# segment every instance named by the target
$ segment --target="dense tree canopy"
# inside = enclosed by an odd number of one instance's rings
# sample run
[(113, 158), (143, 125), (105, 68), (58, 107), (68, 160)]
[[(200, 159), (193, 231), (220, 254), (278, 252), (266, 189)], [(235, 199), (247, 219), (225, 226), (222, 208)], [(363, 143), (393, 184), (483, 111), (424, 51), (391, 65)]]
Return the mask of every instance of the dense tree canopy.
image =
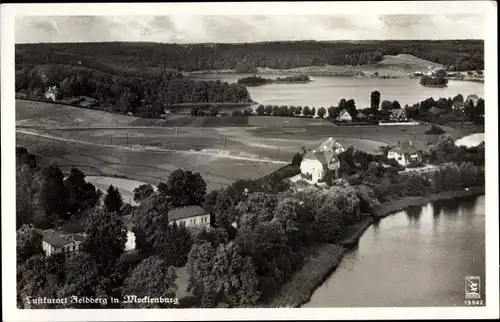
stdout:
[[(106, 43), (16, 44), (16, 70), (34, 64), (75, 64), (80, 61), (81, 65), (109, 71), (114, 69), (108, 66), (123, 66), (119, 71), (128, 75), (138, 74), (143, 70), (149, 69), (154, 70), (169, 68), (186, 71), (217, 69), (235, 69), (239, 72), (255, 73), (257, 67), (265, 67), (283, 69), (311, 66), (332, 65), (356, 65), (373, 64), (383, 59), (383, 55), (409, 54), (447, 66), (452, 66), (456, 70), (469, 70), (484, 69), (484, 42), (480, 40), (442, 40), (438, 41), (420, 40), (387, 40), (354, 43), (345, 42), (291, 41), (236, 44), (209, 44), (125, 43), (116, 42)], [(144, 66), (141, 70), (138, 66)]]
[(104, 272), (108, 269), (113, 266), (125, 249), (125, 244), (127, 240), (127, 235), (126, 228), (119, 215), (115, 212), (108, 212), (101, 209), (97, 209), (88, 216), (85, 227), (86, 237), (82, 245), (84, 250), (92, 256), (100, 271)]
[(154, 193), (154, 188), (149, 184), (143, 184), (133, 190), (133, 198), (134, 202), (139, 203), (146, 199), (147, 198), (152, 194)]
[[(159, 257), (155, 256), (151, 256), (142, 261), (131, 273), (125, 280), (122, 292), (122, 296), (129, 295), (137, 296), (137, 298), (143, 298), (144, 296), (148, 296), (152, 298), (174, 298), (177, 290), (177, 286), (175, 282), (177, 276), (173, 267), (167, 265), (167, 262)], [(169, 307), (168, 303), (125, 303), (123, 307), (136, 308), (160, 308)]]
[(43, 255), (42, 242), (43, 237), (40, 231), (32, 225), (24, 225), (19, 229), (18, 229), (16, 234), (17, 240), (16, 246), (17, 254), (17, 260), (18, 264), (23, 263), (29, 258), (35, 255)]
[(191, 171), (179, 169), (170, 174), (165, 184), (158, 185), (158, 189), (160, 193), (168, 198), (172, 206), (176, 207), (192, 205), (202, 205), (206, 194), (206, 183), (199, 173), (192, 173)]

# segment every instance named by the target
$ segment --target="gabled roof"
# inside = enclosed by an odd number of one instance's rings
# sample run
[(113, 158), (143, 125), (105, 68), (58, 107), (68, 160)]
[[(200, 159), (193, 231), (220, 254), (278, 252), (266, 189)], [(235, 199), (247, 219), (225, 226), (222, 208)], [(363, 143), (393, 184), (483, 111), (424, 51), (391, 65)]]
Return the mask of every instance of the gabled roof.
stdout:
[(337, 141), (331, 137), (330, 138), (321, 143), (318, 150), (321, 151), (330, 151), (338, 149), (343, 149), (343, 146)]
[(366, 118), (367, 117), (364, 113), (360, 112), (355, 116), (358, 118)]
[(329, 166), (327, 165), (335, 162), (338, 162), (338, 158), (334, 152), (327, 151), (323, 152), (314, 150), (316, 151), (308, 151), (304, 157), (304, 159), (312, 160), (316, 160), (320, 162), (323, 166)]
[(342, 109), (339, 115), (340, 116), (347, 114), (350, 118), (352, 116), (348, 113), (346, 109)]
[(85, 236), (84, 234), (65, 234), (61, 231), (57, 229), (49, 229), (42, 232), (43, 237), (43, 241), (55, 247), (59, 248), (74, 242), (79, 240), (80, 242), (84, 240)]
[(394, 109), (392, 112), (392, 116), (399, 117), (404, 113), (404, 109)]
[(181, 207), (175, 208), (169, 211), (168, 214), (168, 220), (171, 221), (175, 220), (188, 218), (206, 214), (208, 213), (201, 207), (199, 206), (184, 206), (186, 207)]

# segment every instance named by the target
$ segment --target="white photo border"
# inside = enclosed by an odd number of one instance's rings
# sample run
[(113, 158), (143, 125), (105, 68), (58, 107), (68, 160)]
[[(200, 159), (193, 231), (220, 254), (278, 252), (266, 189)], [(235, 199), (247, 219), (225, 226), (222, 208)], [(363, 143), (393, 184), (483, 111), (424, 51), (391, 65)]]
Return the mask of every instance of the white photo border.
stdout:
[[(1, 108), (2, 238), (2, 303), (5, 321), (97, 321), (112, 320), (116, 321), (135, 320), (237, 320), (360, 319), (446, 319), (499, 318), (498, 233), (499, 222), (498, 195), (498, 75), (497, 32), (497, 3), (493, 1), (413, 1), (353, 2), (274, 2), (234, 3), (132, 3), (113, 4), (107, 3), (8, 4), (1, 6)], [(406, 307), (392, 308), (341, 308), (255, 309), (161, 309), (41, 310), (20, 310), (16, 308), (15, 197), (15, 122), (14, 69), (15, 17), (24, 15), (47, 16), (88, 15), (184, 15), (190, 15), (329, 15), (422, 14), (480, 14), (484, 16), (485, 65), (485, 100), (491, 108), (487, 109), (485, 120), (485, 133), (487, 138), (486, 179), (486, 274), (488, 282), (486, 286), (487, 302), (485, 307), (453, 307), (425, 308)]]

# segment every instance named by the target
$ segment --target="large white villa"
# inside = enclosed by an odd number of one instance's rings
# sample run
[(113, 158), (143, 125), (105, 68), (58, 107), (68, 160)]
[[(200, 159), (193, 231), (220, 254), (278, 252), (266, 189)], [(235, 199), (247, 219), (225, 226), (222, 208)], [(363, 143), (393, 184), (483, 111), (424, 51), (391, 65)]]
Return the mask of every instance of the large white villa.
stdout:
[(337, 155), (345, 151), (342, 145), (330, 137), (329, 139), (320, 144), (318, 149), (308, 151), (304, 156), (300, 166), (302, 179), (313, 184), (321, 182), (324, 178), (328, 170), (332, 170), (335, 171), (335, 177), (338, 177), (338, 171), (340, 167), (340, 163)]

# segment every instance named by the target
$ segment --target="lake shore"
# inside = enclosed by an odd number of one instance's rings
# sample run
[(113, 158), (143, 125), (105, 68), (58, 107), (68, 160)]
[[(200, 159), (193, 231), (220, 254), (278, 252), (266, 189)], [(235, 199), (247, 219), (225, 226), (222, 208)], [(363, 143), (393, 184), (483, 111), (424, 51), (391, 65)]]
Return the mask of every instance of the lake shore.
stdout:
[(402, 211), (410, 207), (424, 206), (426, 203), (438, 201), (479, 195), (485, 193), (485, 186), (478, 187), (470, 187), (469, 190), (447, 191), (442, 192), (423, 197), (407, 197), (382, 204), (378, 207), (374, 209), (371, 215), (375, 218), (383, 218), (396, 212)]
[(472, 187), (468, 190), (452, 191), (446, 191), (424, 197), (409, 197), (385, 203), (378, 207), (370, 214), (361, 219), (360, 221), (352, 225), (348, 226), (346, 236), (337, 244), (324, 244), (317, 246), (311, 251), (311, 255), (306, 259), (304, 265), (294, 274), (289, 282), (282, 286), (280, 290), (265, 307), (299, 307), (309, 301), (314, 292), (336, 269), (341, 262), (342, 257), (348, 250), (347, 246), (357, 243), (361, 237), (368, 228), (372, 225), (374, 221), (415, 206), (423, 206), (428, 203), (442, 200), (446, 200), (484, 194), (485, 186), (479, 187)]

